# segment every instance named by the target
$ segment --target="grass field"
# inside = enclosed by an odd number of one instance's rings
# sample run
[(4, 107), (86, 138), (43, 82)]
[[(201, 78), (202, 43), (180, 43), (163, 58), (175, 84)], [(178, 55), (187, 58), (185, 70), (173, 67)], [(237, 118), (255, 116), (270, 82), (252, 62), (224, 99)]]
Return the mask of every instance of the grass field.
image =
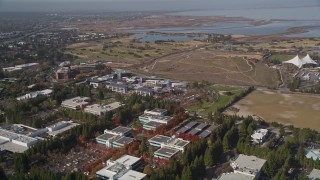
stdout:
[(193, 48), (197, 45), (204, 43), (196, 41), (182, 42), (167, 42), (159, 44), (153, 43), (141, 43), (131, 38), (116, 38), (116, 39), (86, 42), (79, 43), (73, 44), (67, 47), (66, 54), (71, 54), (76, 56), (80, 59), (87, 59), (91, 61), (105, 60), (117, 63), (125, 63), (134, 64), (139, 63), (144, 60), (153, 59), (151, 58), (162, 56), (170, 53), (192, 48)]
[(315, 130), (320, 131), (320, 96), (315, 95), (301, 94), (284, 94), (271, 91), (260, 90), (256, 90), (243, 99), (237, 103), (229, 110), (225, 113), (234, 114), (235, 112), (231, 110), (235, 108), (240, 110), (236, 114), (245, 116), (250, 115), (254, 115), (260, 117), (265, 120), (269, 122), (277, 122), (288, 125), (293, 125), (297, 127), (304, 128), (310, 128)]
[[(220, 108), (222, 108), (229, 104), (235, 97), (240, 95), (245, 89), (245, 88), (240, 87), (226, 86), (218, 85), (214, 85), (216, 86), (211, 86), (206, 89), (209, 90), (213, 90), (219, 93), (219, 96), (217, 100), (213, 102), (206, 102), (200, 103), (194, 106), (187, 108), (190, 111), (196, 112), (204, 114), (208, 114), (210, 112), (214, 113), (215, 112)], [(233, 94), (231, 95), (225, 95), (224, 92), (229, 92)]]
[(144, 69), (144, 71), (153, 74), (170, 78), (191, 81), (198, 81), (205, 80), (213, 83), (233, 85), (250, 85), (270, 87), (277, 87), (279, 83), (279, 78), (277, 72), (273, 69), (266, 66), (262, 63), (246, 59), (261, 59), (260, 54), (250, 53), (244, 53), (242, 54), (237, 52), (210, 50), (206, 50), (202, 49), (173, 55), (158, 59), (158, 60)]

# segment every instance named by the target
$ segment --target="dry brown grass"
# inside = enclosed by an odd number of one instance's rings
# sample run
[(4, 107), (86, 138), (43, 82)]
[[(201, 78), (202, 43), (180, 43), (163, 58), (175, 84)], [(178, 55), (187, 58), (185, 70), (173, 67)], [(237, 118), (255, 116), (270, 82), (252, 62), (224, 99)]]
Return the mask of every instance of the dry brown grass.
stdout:
[(258, 54), (243, 54), (235, 52), (223, 51), (214, 51), (202, 49), (173, 55), (162, 58), (159, 59), (144, 69), (148, 73), (164, 76), (170, 78), (191, 81), (198, 81), (205, 80), (213, 83), (239, 85), (249, 85), (275, 87), (278, 83), (278, 76), (275, 70), (264, 65), (260, 62), (256, 63), (252, 61), (247, 61), (244, 57), (251, 59), (259, 59), (262, 57)]
[[(301, 94), (287, 94), (264, 90), (256, 90), (245, 98), (240, 101), (233, 106), (241, 111), (236, 114), (245, 116), (250, 115), (255, 115), (269, 122), (277, 122), (288, 125), (293, 125), (297, 127), (304, 128), (310, 128), (315, 130), (320, 131), (320, 123), (319, 119), (320, 115), (320, 96), (315, 95)], [(228, 114), (233, 114), (235, 112), (227, 111)]]

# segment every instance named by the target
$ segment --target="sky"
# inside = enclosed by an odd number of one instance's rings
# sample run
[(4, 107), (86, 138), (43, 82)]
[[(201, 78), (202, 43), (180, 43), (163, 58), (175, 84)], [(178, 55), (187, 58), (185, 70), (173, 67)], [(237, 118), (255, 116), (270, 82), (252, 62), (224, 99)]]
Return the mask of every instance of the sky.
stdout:
[(147, 10), (150, 11), (154, 10), (171, 11), (195, 10), (222, 9), (254, 8), (285, 7), (283, 6), (289, 7), (293, 6), (297, 7), (301, 6), (320, 7), (320, 0), (309, 0), (305, 1), (297, 0), (0, 0), (0, 12), (8, 11), (11, 12), (26, 12), (35, 11), (39, 12), (80, 11), (82, 10), (87, 11), (95, 11), (99, 10), (108, 11), (143, 11)]

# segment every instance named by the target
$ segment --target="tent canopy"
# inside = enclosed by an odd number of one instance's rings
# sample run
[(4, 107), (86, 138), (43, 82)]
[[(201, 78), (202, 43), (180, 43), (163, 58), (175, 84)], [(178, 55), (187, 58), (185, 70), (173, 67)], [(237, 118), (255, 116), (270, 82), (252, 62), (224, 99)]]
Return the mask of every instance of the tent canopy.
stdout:
[(303, 65), (308, 64), (316, 64), (314, 65), (318, 64), (313, 60), (312, 59), (309, 55), (308, 53), (304, 58), (300, 59), (298, 55), (294, 57), (294, 58), (287, 61), (282, 62), (285, 63), (292, 64), (298, 67), (299, 68), (301, 68)]

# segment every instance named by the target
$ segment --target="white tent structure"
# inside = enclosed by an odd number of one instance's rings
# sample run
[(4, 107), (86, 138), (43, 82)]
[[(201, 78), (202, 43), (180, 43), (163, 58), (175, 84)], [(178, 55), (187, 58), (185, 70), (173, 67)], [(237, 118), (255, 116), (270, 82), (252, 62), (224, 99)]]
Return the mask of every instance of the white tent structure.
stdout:
[(304, 58), (301, 59), (304, 65), (305, 64), (313, 64), (317, 65), (317, 64), (309, 55), (308, 53)]
[(298, 67), (299, 68), (300, 68), (304, 65), (303, 64), (301, 60), (298, 55), (294, 57), (294, 58), (287, 61), (282, 62), (288, 64), (292, 64)]
[(298, 55), (294, 57), (294, 58), (287, 61), (282, 62), (285, 64), (292, 64), (298, 67), (299, 68), (301, 68), (303, 65), (308, 64), (312, 64), (317, 65), (317, 63), (313, 60), (312, 59), (309, 55), (308, 53), (304, 58), (300, 59)]

